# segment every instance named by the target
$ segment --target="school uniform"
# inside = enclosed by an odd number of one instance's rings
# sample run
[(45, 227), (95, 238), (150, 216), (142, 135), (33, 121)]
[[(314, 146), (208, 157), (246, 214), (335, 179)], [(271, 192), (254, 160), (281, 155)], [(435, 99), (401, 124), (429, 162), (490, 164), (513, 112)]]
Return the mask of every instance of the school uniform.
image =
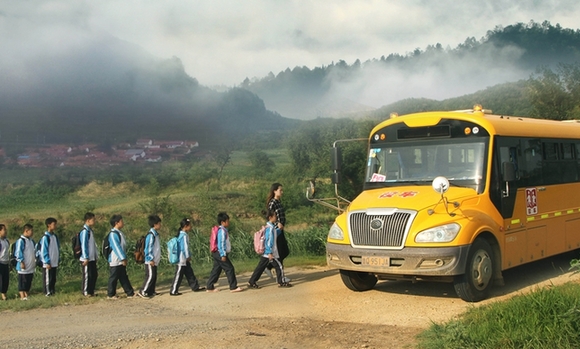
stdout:
[[(260, 260), (249, 281), (250, 286), (256, 285), (257, 281), (259, 280), (266, 267), (271, 266), (276, 269), (276, 276), (278, 284), (281, 285), (285, 283), (285, 279), (283, 266), (279, 258), (280, 257), (276, 241), (281, 232), (272, 222), (267, 222), (266, 229), (264, 235), (264, 246), (265, 248), (264, 253), (260, 258)], [(269, 257), (270, 253), (274, 257), (271, 261)]]
[(10, 278), (9, 279), (10, 263), (10, 253), (9, 248), (10, 244), (8, 238), (2, 238), (0, 241), (0, 293), (6, 294), (8, 290)]
[[(278, 223), (282, 224), (285, 228), (286, 223), (285, 211), (279, 199), (272, 198), (268, 204), (268, 208), (276, 212), (277, 220), (276, 225), (278, 228)], [(282, 264), (283, 261), (290, 253), (288, 244), (285, 235), (284, 230), (280, 230), (280, 232), (276, 239), (277, 241), (276, 245), (279, 252), (279, 260)]]
[(190, 261), (187, 260), (191, 258), (191, 253), (189, 249), (189, 237), (186, 231), (180, 231), (178, 238), (179, 263), (177, 263), (173, 282), (172, 283), (170, 291), (170, 295), (177, 295), (183, 278), (185, 276), (189, 286), (194, 292), (204, 289), (201, 288), (192, 268)]
[[(152, 227), (146, 236), (144, 249), (145, 253), (145, 279), (143, 285), (140, 290), (140, 296), (150, 297), (156, 295), (157, 267), (160, 262), (161, 258), (160, 240), (158, 232)], [(151, 265), (152, 261), (154, 265)]]
[(113, 298), (116, 294), (117, 282), (120, 282), (123, 289), (129, 298), (130, 297), (134, 296), (134, 290), (129, 280), (126, 270), (126, 266), (123, 265), (123, 261), (127, 260), (126, 249), (126, 241), (124, 235), (120, 230), (113, 228), (109, 234), (108, 237), (111, 248), (111, 252), (108, 258), (110, 269), (110, 274), (108, 282), (108, 296)]
[[(81, 256), (78, 260), (81, 262), (82, 275), (82, 287), (81, 287), (83, 295), (88, 296), (94, 296), (95, 288), (98, 275), (97, 264), (98, 255), (94, 233), (90, 227), (86, 223), (80, 233), (81, 249)], [(84, 266), (82, 264), (83, 261), (88, 261), (88, 264)]]
[[(58, 237), (52, 232), (47, 231), (41, 239), (40, 244), (40, 258), (43, 264), (42, 274), (43, 272), (43, 288), (46, 296), (50, 296), (55, 294), (55, 287), (57, 276), (57, 272), (60, 259), (60, 243)], [(46, 268), (50, 265), (50, 269)]]
[[(218, 280), (222, 270), (224, 270), (228, 281), (230, 290), (234, 290), (237, 289), (237, 281), (234, 267), (227, 255), (231, 250), (231, 245), (227, 229), (220, 225), (217, 235), (217, 245), (218, 251), (212, 252), (213, 263), (213, 267), (207, 282), (207, 290), (214, 290), (214, 285)], [(225, 261), (220, 260), (222, 257), (226, 257)]]
[[(21, 237), (17, 240), (15, 248), (16, 268), (18, 275), (18, 291), (29, 292), (31, 287), (36, 265), (36, 258), (35, 241), (21, 234)], [(21, 265), (24, 264), (24, 267)]]

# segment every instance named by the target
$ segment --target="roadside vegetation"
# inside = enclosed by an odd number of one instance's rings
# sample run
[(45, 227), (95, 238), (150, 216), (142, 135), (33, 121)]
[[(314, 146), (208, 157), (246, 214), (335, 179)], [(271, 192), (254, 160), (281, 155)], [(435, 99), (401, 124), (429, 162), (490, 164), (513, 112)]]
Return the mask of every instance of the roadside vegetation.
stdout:
[(561, 286), (540, 288), (528, 294), (517, 296), (505, 302), (499, 302), (484, 306), (473, 308), (459, 318), (443, 324), (434, 324), (427, 330), (418, 336), (419, 343), (417, 348), (426, 349), (529, 349), (560, 348), (571, 349), (580, 347), (580, 286), (575, 283), (569, 283)]

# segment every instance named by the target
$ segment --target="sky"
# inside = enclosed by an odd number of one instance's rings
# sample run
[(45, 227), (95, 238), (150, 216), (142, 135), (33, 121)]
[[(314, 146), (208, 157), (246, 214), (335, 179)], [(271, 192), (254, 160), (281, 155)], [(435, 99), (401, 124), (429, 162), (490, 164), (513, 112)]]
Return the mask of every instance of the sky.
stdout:
[(302, 0), (192, 0), (140, 1), (135, 0), (63, 1), (48, 0), (38, 1), (2, 1), (0, 3), (0, 46), (3, 56), (0, 60), (0, 69), (13, 69), (25, 57), (31, 57), (40, 52), (57, 57), (96, 34), (107, 34), (139, 46), (152, 55), (164, 59), (176, 56), (183, 62), (186, 72), (204, 85), (211, 86), (221, 85), (232, 86), (239, 84), (246, 78), (261, 77), (297, 66), (317, 67), (344, 60), (351, 65), (357, 58), (363, 61), (395, 53), (402, 54), (437, 43), (453, 48), (470, 36), (479, 39), (496, 26), (503, 26), (533, 20), (540, 23), (546, 20), (564, 27), (577, 29), (580, 16), (580, 2), (573, 0), (552, 1), (548, 0), (521, 1), (429, 0), (388, 1), (374, 0), (357, 1), (323, 0), (314, 1)]

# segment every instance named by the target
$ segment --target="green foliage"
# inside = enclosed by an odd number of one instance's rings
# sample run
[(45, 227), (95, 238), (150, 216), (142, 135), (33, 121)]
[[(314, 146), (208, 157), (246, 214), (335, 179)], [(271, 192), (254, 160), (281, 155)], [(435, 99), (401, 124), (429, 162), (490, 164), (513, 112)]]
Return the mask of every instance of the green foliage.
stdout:
[(142, 212), (146, 215), (159, 215), (162, 219), (170, 221), (174, 217), (177, 212), (176, 208), (169, 196), (167, 196), (162, 198), (154, 197), (145, 202), (139, 203)]
[(562, 120), (578, 118), (578, 111), (580, 108), (580, 62), (573, 64), (559, 64), (555, 72), (548, 68), (539, 69), (536, 75), (531, 77), (528, 81), (529, 92), (534, 109), (533, 108), (532, 115), (539, 118)]
[[(328, 119), (319, 119), (306, 123), (299, 129), (289, 135), (287, 146), (292, 163), (295, 180), (302, 182), (308, 179), (329, 178), (332, 172), (331, 165), (331, 150), (333, 143), (337, 140), (342, 140), (360, 138), (366, 140), (373, 125), (372, 121), (357, 121), (345, 119), (336, 120)], [(364, 172), (366, 142), (339, 143), (338, 145), (342, 150), (343, 157), (341, 174), (344, 181), (342, 188), (346, 195), (351, 197), (361, 191)]]
[(0, 202), (0, 210), (30, 208), (32, 207), (37, 208), (47, 206), (56, 201), (64, 199), (69, 194), (73, 192), (75, 188), (67, 183), (47, 181), (38, 181), (29, 185), (15, 186), (17, 187), (9, 186), (0, 191), (3, 199)]
[(444, 324), (433, 324), (430, 329), (419, 335), (419, 348), (428, 349), (436, 349), (440, 348), (451, 349), (456, 348), (467, 349), (471, 348), (484, 349), (498, 349), (523, 348), (527, 349), (554, 348), (580, 348), (580, 285), (570, 283), (562, 286), (540, 288), (529, 294), (515, 297), (506, 302), (500, 302), (477, 308), (473, 308), (457, 320), (453, 320)]
[(255, 150), (248, 153), (248, 158), (250, 162), (252, 167), (252, 171), (255, 176), (266, 176), (273, 173), (275, 168), (275, 164), (273, 160), (271, 160), (265, 152), (260, 150)]
[(481, 90), (471, 94), (452, 98), (441, 101), (432, 100), (421, 98), (413, 98), (402, 100), (380, 108), (369, 114), (374, 120), (382, 120), (387, 118), (392, 113), (396, 113), (400, 115), (427, 111), (442, 110), (459, 110), (470, 109), (476, 104), (480, 104), (486, 109), (490, 109), (496, 114), (500, 115), (523, 116), (530, 116), (533, 108), (529, 93), (527, 81), (522, 80), (520, 81), (501, 84)]

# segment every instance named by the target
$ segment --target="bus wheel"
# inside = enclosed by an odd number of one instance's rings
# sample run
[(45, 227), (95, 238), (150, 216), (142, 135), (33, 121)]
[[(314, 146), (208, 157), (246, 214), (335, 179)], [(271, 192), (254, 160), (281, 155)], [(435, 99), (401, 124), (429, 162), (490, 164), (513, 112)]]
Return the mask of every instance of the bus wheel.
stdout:
[(377, 284), (377, 279), (375, 275), (370, 273), (344, 270), (340, 270), (340, 274), (343, 282), (349, 290), (358, 291), (366, 291), (371, 289)]
[(458, 296), (465, 301), (470, 302), (477, 302), (487, 298), (489, 292), (493, 284), (493, 257), (490, 245), (484, 239), (477, 239), (472, 245), (469, 252), (466, 265), (465, 274), (456, 276), (454, 280), (454, 287)]

